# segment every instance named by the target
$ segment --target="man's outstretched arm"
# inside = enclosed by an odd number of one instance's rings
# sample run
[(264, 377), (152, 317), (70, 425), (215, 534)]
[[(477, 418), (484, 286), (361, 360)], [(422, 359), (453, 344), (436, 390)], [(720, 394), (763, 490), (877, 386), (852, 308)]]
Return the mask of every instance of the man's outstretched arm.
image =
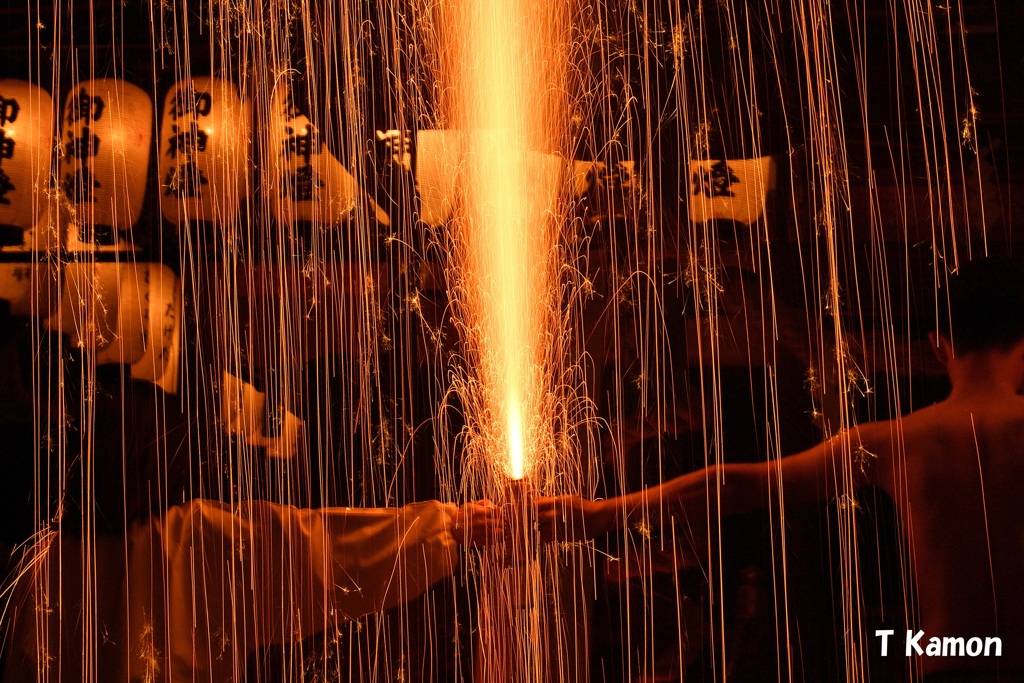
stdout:
[(869, 472), (862, 473), (840, 464), (854, 461), (850, 454), (862, 451), (860, 430), (852, 430), (801, 453), (760, 463), (744, 464), (720, 464), (678, 477), (660, 485), (619, 497), (595, 501), (586, 500), (576, 496), (547, 497), (538, 501), (538, 522), (542, 536), (549, 539), (578, 540), (593, 538), (619, 528), (657, 522), (670, 516), (689, 525), (706, 526), (710, 513), (717, 517), (743, 513), (766, 507), (774, 500), (793, 503), (827, 500), (838, 492), (868, 483)]

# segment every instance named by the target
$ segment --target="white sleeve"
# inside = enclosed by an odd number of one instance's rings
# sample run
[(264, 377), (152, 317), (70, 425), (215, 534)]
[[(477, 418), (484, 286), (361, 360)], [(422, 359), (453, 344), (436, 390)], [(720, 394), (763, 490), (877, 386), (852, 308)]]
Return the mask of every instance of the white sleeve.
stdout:
[(76, 537), (50, 533), (29, 551), (7, 614), (14, 622), (5, 639), (9, 653), (5, 681), (44, 680), (65, 683), (112, 680), (245, 681), (246, 658), (255, 648), (273, 643), (300, 640), (347, 620), (408, 601), (455, 572), (459, 550), (452, 534), (456, 506), (437, 502), (417, 503), (403, 508), (310, 510), (256, 501), (231, 506), (200, 500), (169, 509), (164, 516), (134, 525), (125, 536), (94, 535), (87, 543)]
[(302, 639), (342, 621), (398, 605), (421, 594), (437, 581), (453, 575), (458, 563), (458, 547), (452, 534), (456, 506), (432, 501), (399, 508), (360, 509), (348, 508), (304, 509), (258, 501), (229, 506), (205, 501), (197, 501), (170, 510), (158, 524), (165, 566), (167, 643), (169, 651), (181, 643), (189, 644), (179, 656), (200, 659), (191, 665), (216, 667), (216, 660), (271, 643)]

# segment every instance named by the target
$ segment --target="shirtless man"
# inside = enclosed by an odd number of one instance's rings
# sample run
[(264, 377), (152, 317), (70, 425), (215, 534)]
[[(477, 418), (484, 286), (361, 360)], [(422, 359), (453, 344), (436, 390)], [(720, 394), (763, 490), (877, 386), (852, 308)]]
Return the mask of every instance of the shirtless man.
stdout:
[(600, 501), (587, 501), (573, 496), (540, 500), (539, 521), (542, 533), (563, 538), (589, 538), (629, 524), (661, 506), (687, 518), (694, 527), (705, 527), (710, 509), (730, 515), (762, 507), (781, 497), (787, 503), (824, 500), (862, 486), (876, 485), (892, 496), (899, 512), (916, 586), (917, 608), (907, 633), (880, 632), (866, 635), (865, 644), (890, 657), (916, 657), (925, 681), (1024, 681), (1024, 593), (1019, 584), (1024, 561), (1024, 516), (1020, 509), (1020, 483), (1024, 478), (1024, 266), (990, 258), (966, 264), (949, 282), (950, 333), (932, 333), (933, 348), (948, 372), (953, 390), (945, 400), (896, 420), (858, 425), (803, 453), (764, 463), (716, 465), (631, 495)]

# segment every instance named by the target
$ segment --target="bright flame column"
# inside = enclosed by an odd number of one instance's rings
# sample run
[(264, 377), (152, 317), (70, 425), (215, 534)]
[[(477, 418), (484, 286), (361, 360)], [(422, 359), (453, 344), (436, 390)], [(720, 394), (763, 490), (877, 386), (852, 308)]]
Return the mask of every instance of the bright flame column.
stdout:
[(546, 75), (528, 49), (527, 27), (546, 20), (541, 7), (520, 7), (518, 0), (464, 0), (461, 19), (469, 58), (461, 71), (461, 127), (466, 133), (465, 221), (463, 233), (467, 248), (466, 279), (478, 298), (475, 313), (479, 326), (478, 371), (488, 394), (489, 411), (506, 431), (507, 474), (516, 480), (526, 476), (529, 467), (531, 432), (545, 428), (538, 423), (544, 368), (543, 345), (550, 295), (551, 216), (556, 202), (560, 166), (557, 157), (536, 151), (547, 135), (548, 122), (541, 102)]
[(538, 467), (554, 444), (551, 402), (555, 386), (551, 338), (558, 333), (560, 312), (553, 282), (560, 266), (555, 236), (559, 228), (559, 193), (565, 162), (560, 141), (563, 134), (565, 47), (558, 44), (563, 34), (558, 3), (523, 0), (451, 0), (443, 26), (447, 34), (439, 51), (446, 83), (445, 117), (458, 132), (461, 163), (456, 171), (459, 202), (453, 226), (455, 249), (453, 298), (460, 327), (469, 377), (465, 411), (472, 436), (467, 461), (487, 463), (484, 468), (470, 469), (467, 490), (490, 497), (504, 506), (511, 533), (503, 547), (484, 554), (480, 574), (480, 622), (474, 679), (478, 681), (536, 681), (548, 680), (547, 624), (540, 556), (532, 521), (533, 492), (538, 483)]

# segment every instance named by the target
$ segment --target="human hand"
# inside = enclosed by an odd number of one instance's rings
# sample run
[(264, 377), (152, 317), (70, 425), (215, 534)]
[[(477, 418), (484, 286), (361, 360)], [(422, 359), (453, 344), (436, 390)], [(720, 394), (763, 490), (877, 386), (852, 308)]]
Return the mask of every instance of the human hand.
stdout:
[(590, 501), (575, 494), (554, 497), (538, 498), (535, 503), (537, 508), (537, 524), (541, 539), (547, 541), (581, 541), (591, 539), (609, 530), (607, 501)]
[(481, 501), (467, 503), (459, 507), (456, 513), (453, 534), (454, 538), (460, 545), (469, 546), (482, 546), (491, 544), (501, 539), (503, 534), (503, 527), (499, 508), (487, 499)]

